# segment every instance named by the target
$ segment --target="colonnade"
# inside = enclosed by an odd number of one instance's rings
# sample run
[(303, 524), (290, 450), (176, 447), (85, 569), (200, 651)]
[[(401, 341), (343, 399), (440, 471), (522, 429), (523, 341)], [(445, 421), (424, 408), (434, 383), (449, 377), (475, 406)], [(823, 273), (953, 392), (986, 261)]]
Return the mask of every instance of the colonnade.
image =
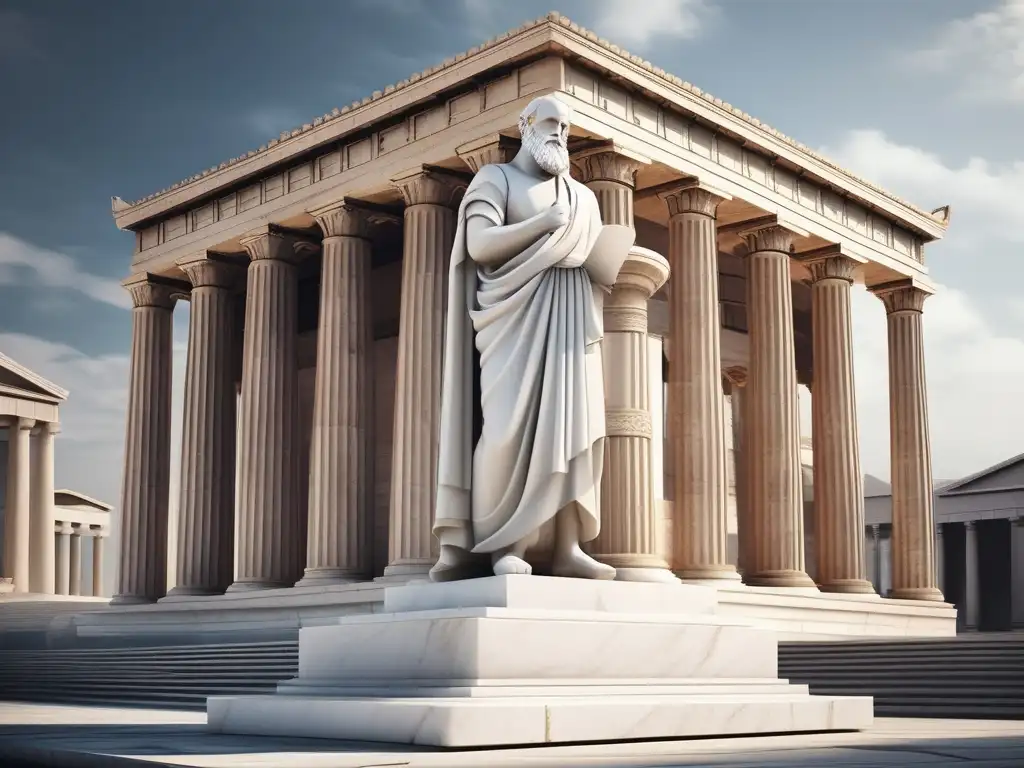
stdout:
[[(246, 259), (206, 252), (179, 261), (188, 284), (142, 273), (126, 281), (134, 306), (120, 561), (115, 603), (148, 602), (164, 597), (170, 452), (171, 315), (176, 298), (187, 293), (192, 301), (184, 413), (175, 594), (203, 594), (368, 580), (372, 481), (369, 279), (372, 230), (380, 211), (348, 199), (310, 212), (323, 232), (317, 364), (309, 477), (301, 477), (296, 353), (297, 264), (317, 246), (302, 234), (268, 226), (242, 239)], [(727, 557), (727, 448), (723, 385), (731, 389), (736, 446), (742, 580), (755, 587), (814, 588), (804, 563), (796, 367), (790, 266), (797, 234), (773, 219), (759, 219), (744, 234), (750, 357), (747, 366), (723, 371), (718, 292), (718, 207), (729, 195), (692, 180), (658, 190), (669, 214), (668, 287), (671, 350), (667, 402), (674, 482), (672, 562), (658, 553), (651, 459), (651, 407), (646, 397), (646, 302), (664, 281), (664, 258), (640, 252), (628, 262), (605, 310), (608, 445), (606, 452), (603, 531), (591, 549), (628, 579), (730, 583), (741, 577)], [(430, 166), (393, 180), (405, 201), (400, 321), (395, 397), (386, 581), (423, 577), (436, 559), (436, 543), (431, 533), (435, 492), (447, 270), (463, 176)], [(836, 246), (800, 256), (810, 273), (813, 299), (815, 483), (819, 589), (834, 592), (872, 592), (865, 574), (863, 488), (859, 465), (849, 297), (855, 263)], [(888, 315), (893, 500), (893, 596), (936, 601), (930, 463), (921, 321), (925, 293), (908, 281), (873, 287)], [(610, 146), (574, 157), (578, 177), (595, 191), (606, 223), (632, 224), (635, 175), (641, 161)], [(235, 410), (234, 316), (244, 282), (245, 308), (240, 406)], [(507, 158), (507, 148), (478, 142), (463, 158), (470, 169)], [(308, 510), (301, 507), (300, 484), (308, 482)]]
[[(75, 596), (99, 596), (103, 595), (102, 580), (102, 567), (104, 555), (104, 540), (109, 533), (101, 526), (57, 520), (55, 527), (55, 594)], [(83, 539), (91, 539), (91, 576), (89, 590), (84, 589), (85, 565), (83, 558)]]
[(54, 593), (54, 437), (59, 431), (59, 424), (20, 417), (0, 417), (6, 420), (8, 434), (4, 526), (3, 577), (12, 580), (14, 592)]

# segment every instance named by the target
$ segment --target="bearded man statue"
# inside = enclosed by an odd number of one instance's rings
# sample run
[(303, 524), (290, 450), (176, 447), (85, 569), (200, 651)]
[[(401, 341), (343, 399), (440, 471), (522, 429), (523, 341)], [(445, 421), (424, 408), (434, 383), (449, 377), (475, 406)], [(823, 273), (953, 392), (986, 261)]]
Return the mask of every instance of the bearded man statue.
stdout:
[(522, 147), (511, 163), (484, 165), (471, 182), (460, 206), (449, 276), (436, 512), (433, 530), (440, 543), (440, 556), (430, 575), (435, 582), (463, 577), (469, 564), (487, 556), (494, 574), (532, 574), (537, 546), (546, 538), (549, 556), (542, 569), (554, 576), (612, 579), (616, 571), (586, 554), (580, 546), (600, 533), (600, 494), (605, 428), (602, 358), (603, 300), (634, 241), (631, 228), (603, 226), (594, 192), (569, 176), (569, 108), (547, 95), (530, 103), (519, 118)]

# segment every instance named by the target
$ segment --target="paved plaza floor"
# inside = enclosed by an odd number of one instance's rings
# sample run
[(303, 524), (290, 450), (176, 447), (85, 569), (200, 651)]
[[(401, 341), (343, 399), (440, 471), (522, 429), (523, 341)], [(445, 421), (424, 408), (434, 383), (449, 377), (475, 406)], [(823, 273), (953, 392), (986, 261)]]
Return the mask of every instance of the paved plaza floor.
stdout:
[(37, 766), (109, 767), (198, 766), (213, 768), (450, 768), (636, 768), (773, 766), (779, 768), (873, 768), (878, 765), (923, 768), (1024, 768), (1024, 721), (878, 719), (870, 732), (594, 745), (455, 751), (352, 742), (215, 735), (204, 731), (204, 713), (7, 703), (0, 703), (0, 765), (10, 768)]

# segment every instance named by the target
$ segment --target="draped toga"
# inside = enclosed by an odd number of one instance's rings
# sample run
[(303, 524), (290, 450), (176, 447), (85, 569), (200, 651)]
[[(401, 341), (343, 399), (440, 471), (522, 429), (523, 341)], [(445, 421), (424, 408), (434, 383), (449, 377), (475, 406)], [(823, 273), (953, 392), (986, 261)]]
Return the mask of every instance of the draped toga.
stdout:
[[(595, 539), (600, 529), (599, 493), (605, 431), (603, 372), (601, 358), (603, 288), (594, 285), (583, 265), (602, 227), (597, 200), (589, 189), (567, 175), (554, 179), (560, 198), (568, 200), (570, 221), (498, 267), (473, 263), (467, 248), (467, 213), (486, 216), (496, 227), (506, 224), (509, 170), (493, 165), (483, 167), (469, 186), (460, 206), (449, 272), (437, 490), (434, 531), (440, 542), (478, 553), (496, 552), (532, 537), (563, 508), (574, 503), (580, 515), (580, 541)], [(474, 345), (479, 357), (479, 403), (483, 424), (474, 424)]]

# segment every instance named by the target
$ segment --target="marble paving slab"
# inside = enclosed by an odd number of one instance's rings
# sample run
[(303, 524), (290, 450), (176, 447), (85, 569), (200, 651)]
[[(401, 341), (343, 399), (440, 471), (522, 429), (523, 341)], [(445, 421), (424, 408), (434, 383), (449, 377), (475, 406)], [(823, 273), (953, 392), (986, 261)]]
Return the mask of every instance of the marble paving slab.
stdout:
[(0, 702), (0, 765), (18, 768), (28, 765), (151, 768), (155, 766), (188, 766), (192, 768), (381, 768), (400, 765), (412, 768), (581, 768), (784, 768), (1018, 768), (1024, 764), (1024, 721), (891, 719), (876, 718), (873, 726), (864, 732), (669, 741), (589, 746), (570, 746), (456, 751), (351, 742), (211, 734), (205, 730), (203, 713), (46, 705)]

